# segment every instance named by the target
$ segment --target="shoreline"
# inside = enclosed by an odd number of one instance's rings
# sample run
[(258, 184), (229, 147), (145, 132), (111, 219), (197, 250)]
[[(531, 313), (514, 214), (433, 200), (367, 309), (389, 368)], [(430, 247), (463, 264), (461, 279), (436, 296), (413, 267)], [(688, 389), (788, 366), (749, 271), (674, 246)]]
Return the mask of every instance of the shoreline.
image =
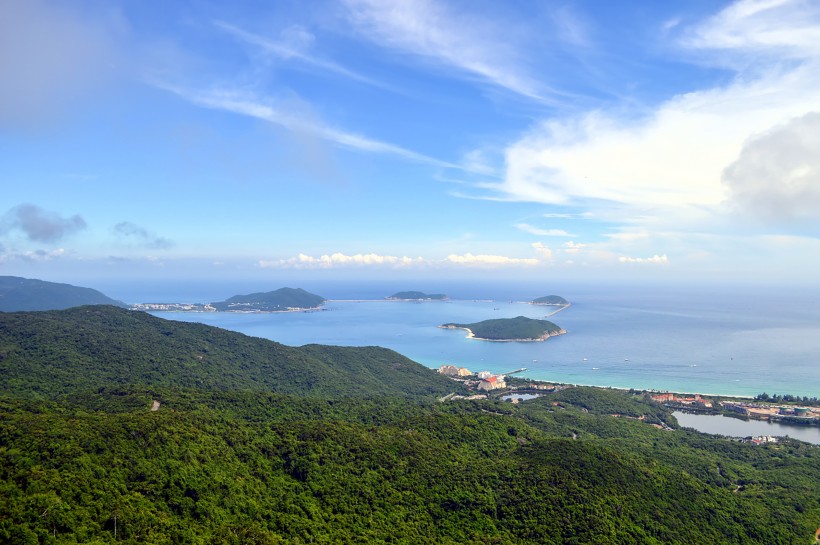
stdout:
[(477, 337), (470, 328), (444, 325), (439, 325), (438, 328), (445, 329), (464, 330), (468, 332), (468, 334), (465, 338), (490, 342), (542, 342), (548, 340), (549, 338), (559, 336), (567, 333), (567, 330), (562, 329), (557, 333), (546, 333), (541, 337), (537, 338), (507, 339), (492, 339)]

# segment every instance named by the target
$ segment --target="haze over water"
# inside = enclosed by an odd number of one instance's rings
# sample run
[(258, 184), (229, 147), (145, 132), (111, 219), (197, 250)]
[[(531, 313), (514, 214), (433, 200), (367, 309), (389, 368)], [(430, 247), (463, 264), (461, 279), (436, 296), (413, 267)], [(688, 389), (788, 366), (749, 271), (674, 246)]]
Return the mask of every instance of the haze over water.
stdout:
[[(402, 288), (370, 283), (315, 286), (307, 289), (332, 299), (322, 312), (257, 314), (210, 313), (156, 313), (163, 318), (201, 322), (292, 345), (315, 343), (356, 346), (371, 345), (386, 346), (432, 368), (446, 363), (499, 373), (527, 367), (524, 377), (575, 384), (736, 395), (755, 395), (761, 392), (816, 396), (820, 393), (820, 366), (816, 365), (820, 347), (820, 295), (799, 290), (773, 290), (690, 287), (675, 289), (569, 286), (554, 290), (534, 285), (452, 284), (424, 290), (449, 293), (450, 302), (388, 302), (377, 300)], [(548, 319), (568, 330), (568, 334), (541, 342), (496, 343), (467, 339), (464, 331), (439, 329), (438, 325), (447, 322), (469, 322), (522, 315), (541, 319), (555, 308), (519, 303), (551, 292), (567, 297), (573, 305)], [(209, 300), (213, 301), (235, 293), (230, 288)], [(339, 299), (372, 299), (354, 302)], [(164, 302), (180, 301), (166, 296)]]

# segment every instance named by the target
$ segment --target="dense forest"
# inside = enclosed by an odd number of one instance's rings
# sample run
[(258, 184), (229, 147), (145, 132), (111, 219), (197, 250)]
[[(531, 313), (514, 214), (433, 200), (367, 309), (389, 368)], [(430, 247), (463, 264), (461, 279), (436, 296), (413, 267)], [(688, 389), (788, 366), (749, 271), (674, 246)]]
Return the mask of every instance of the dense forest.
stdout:
[[(310, 346), (297, 349), (196, 324), (183, 324), (107, 307), (87, 307), (64, 312), (0, 314), (0, 363), (4, 382), (0, 399), (0, 543), (165, 543), (169, 544), (408, 543), (809, 544), (820, 522), (820, 448), (791, 440), (760, 447), (680, 429), (669, 431), (652, 425), (678, 427), (672, 414), (640, 393), (577, 386), (516, 405), (495, 400), (436, 401), (437, 392), (457, 390), (458, 385), (387, 350)], [(281, 367), (301, 389), (277, 389), (281, 380), (263, 380)], [(358, 380), (382, 382), (380, 392), (345, 387)], [(321, 380), (310, 384), (306, 377), (314, 367), (327, 369)], [(423, 389), (398, 392), (426, 376), (432, 380)]]
[(468, 329), (476, 338), (490, 340), (543, 340), (551, 336), (566, 333), (559, 326), (550, 321), (529, 318), (522, 316), (512, 318), (492, 319), (469, 324), (449, 323), (439, 326), (445, 328), (453, 328)]

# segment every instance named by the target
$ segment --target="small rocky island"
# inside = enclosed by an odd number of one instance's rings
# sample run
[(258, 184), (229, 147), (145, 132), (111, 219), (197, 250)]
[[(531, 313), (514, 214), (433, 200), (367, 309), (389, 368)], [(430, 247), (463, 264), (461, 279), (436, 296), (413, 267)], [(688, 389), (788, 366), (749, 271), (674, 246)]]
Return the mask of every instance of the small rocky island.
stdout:
[(287, 287), (268, 292), (261, 292), (244, 295), (236, 295), (220, 302), (206, 303), (142, 303), (131, 306), (132, 310), (155, 311), (196, 312), (279, 312), (319, 310), (326, 300), (324, 297), (306, 291), (300, 288), (290, 288)]
[(537, 298), (531, 301), (531, 304), (535, 305), (554, 306), (568, 306), (570, 303), (564, 298), (560, 296), (556, 295), (548, 295), (541, 297)]
[(521, 316), (513, 318), (499, 319), (492, 319), (469, 324), (447, 323), (438, 327), (448, 329), (463, 329), (468, 331), (468, 337), (488, 341), (544, 341), (550, 337), (563, 334), (567, 332), (554, 323), (547, 320), (534, 319)]
[(447, 300), (448, 296), (444, 294), (428, 294), (418, 291), (403, 291), (399, 292), (385, 298), (388, 300), (395, 301), (418, 301)]

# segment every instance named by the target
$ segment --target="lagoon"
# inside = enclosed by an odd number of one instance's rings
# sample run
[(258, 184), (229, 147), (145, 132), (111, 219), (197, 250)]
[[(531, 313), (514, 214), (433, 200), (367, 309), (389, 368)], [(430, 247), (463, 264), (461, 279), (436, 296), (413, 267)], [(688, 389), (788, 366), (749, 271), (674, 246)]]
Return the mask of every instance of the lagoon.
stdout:
[(820, 426), (810, 426), (790, 425), (781, 423), (758, 420), (749, 420), (721, 415), (707, 415), (686, 413), (681, 411), (675, 411), (673, 414), (681, 426), (692, 428), (700, 432), (731, 437), (741, 437), (770, 435), (775, 436), (786, 436), (803, 441), (820, 445)]

